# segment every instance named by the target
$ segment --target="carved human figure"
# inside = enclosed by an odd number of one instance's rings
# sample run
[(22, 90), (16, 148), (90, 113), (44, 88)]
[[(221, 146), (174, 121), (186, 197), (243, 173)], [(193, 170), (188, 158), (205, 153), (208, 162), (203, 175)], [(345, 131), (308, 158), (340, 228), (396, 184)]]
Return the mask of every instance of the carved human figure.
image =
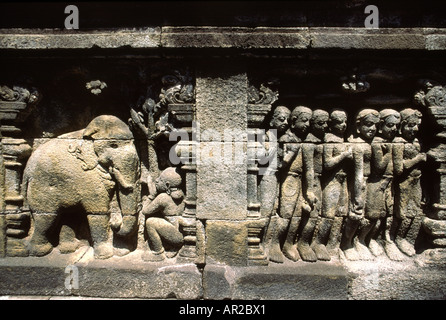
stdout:
[[(265, 236), (265, 241), (270, 238), (272, 233), (277, 229), (279, 216), (277, 216), (279, 188), (279, 181), (278, 172), (281, 160), (283, 156), (283, 150), (279, 145), (278, 141), (283, 134), (288, 130), (291, 112), (286, 106), (277, 106), (274, 110), (271, 120), (269, 123), (270, 129), (266, 132), (264, 146), (266, 150), (266, 156), (258, 163), (261, 163), (260, 170), (261, 179), (259, 185), (261, 208), (260, 207), (261, 216), (269, 219), (268, 229)], [(275, 255), (269, 258), (275, 261)], [(279, 248), (279, 252), (283, 261), (283, 257)]]
[(373, 255), (377, 256), (382, 254), (382, 248), (377, 240), (381, 240), (385, 250), (390, 259), (400, 260), (401, 253), (390, 238), (390, 230), (393, 214), (393, 141), (399, 129), (400, 121), (401, 117), (398, 111), (391, 109), (385, 109), (380, 112), (380, 119), (378, 133), (374, 138), (372, 142), (372, 150), (371, 173), (368, 183), (368, 190), (365, 205), (364, 218), (358, 237), (357, 247), (361, 254), (361, 259), (373, 259)]
[[(302, 191), (302, 176), (303, 172), (302, 143), (308, 133), (312, 111), (308, 107), (302, 106), (297, 106), (291, 113), (291, 126), (279, 140), (279, 143), (284, 143), (284, 154), (279, 174), (281, 183), (279, 199), (279, 219), (277, 219), (277, 228), (273, 231), (269, 253), (271, 261), (282, 263), (284, 260), (284, 256), (293, 261), (297, 261), (300, 257), (295, 242), (299, 224), (303, 209), (310, 213), (311, 207), (304, 202)], [(280, 245), (283, 236), (286, 236), (281, 250)]]
[(317, 261), (317, 256), (312, 247), (311, 244), (318, 218), (321, 212), (322, 194), (321, 178), (323, 167), (323, 143), (326, 132), (328, 128), (329, 113), (325, 110), (317, 109), (313, 111), (310, 123), (310, 131), (302, 145), (302, 151), (304, 167), (303, 184), (303, 195), (305, 199), (311, 206), (311, 210), (307, 215), (307, 212), (303, 212), (299, 228), (301, 230), (297, 242), (297, 248), (301, 256), (302, 260), (312, 262)]
[[(329, 131), (324, 137), (323, 164), (324, 173), (323, 180), (321, 218), (318, 224), (317, 233), (312, 244), (312, 247), (317, 256), (318, 260), (323, 260), (328, 261), (331, 259), (329, 251), (326, 246), (330, 240), (333, 246), (339, 243), (340, 231), (344, 219), (348, 212), (348, 201), (347, 172), (346, 165), (348, 165), (347, 161), (353, 158), (352, 148), (345, 141), (344, 135), (347, 128), (347, 115), (345, 111), (339, 109), (335, 109), (330, 113), (329, 124)], [(337, 228), (330, 237), (335, 218)]]
[(422, 193), (420, 181), (421, 173), (420, 165), (426, 161), (426, 154), (421, 152), (421, 147), (417, 137), (422, 115), (418, 110), (408, 108), (400, 111), (401, 119), (401, 136), (394, 139), (394, 151), (395, 189), (394, 225), (391, 236), (394, 240), (398, 248), (405, 254), (409, 256), (415, 255), (414, 245), (407, 240), (406, 237), (409, 231), (413, 226), (414, 219), (422, 214), (421, 202), (422, 198)]
[(368, 191), (368, 181), (371, 170), (371, 153), (372, 155), (371, 143), (377, 131), (377, 126), (380, 120), (378, 111), (371, 109), (363, 109), (357, 115), (355, 119), (355, 134), (348, 139), (351, 144), (353, 155), (353, 172), (350, 183), (350, 206), (344, 228), (340, 246), (347, 260), (360, 260), (360, 254), (356, 248), (357, 240), (355, 236), (361, 221), (364, 217), (365, 205)]
[(184, 194), (180, 187), (182, 183), (182, 178), (175, 168), (169, 167), (161, 172), (160, 176), (153, 183), (150, 177), (148, 178), (149, 186), (149, 196), (145, 199), (143, 203), (142, 213), (147, 217), (145, 224), (150, 251), (144, 252), (142, 256), (143, 260), (150, 261), (163, 261), (166, 257), (165, 249), (167, 245), (173, 249), (174, 255), (178, 252), (183, 242), (183, 236), (179, 229), (179, 220), (184, 210)]

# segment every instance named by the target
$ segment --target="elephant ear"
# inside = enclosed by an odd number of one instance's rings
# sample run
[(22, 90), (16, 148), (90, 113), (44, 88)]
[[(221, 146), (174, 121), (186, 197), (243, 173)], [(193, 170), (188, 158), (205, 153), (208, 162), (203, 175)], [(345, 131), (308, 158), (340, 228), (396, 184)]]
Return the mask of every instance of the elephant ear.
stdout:
[(68, 147), (68, 152), (74, 156), (81, 161), (81, 166), (83, 170), (91, 170), (95, 168), (98, 164), (98, 158), (94, 150), (94, 145), (92, 141), (82, 140), (76, 144), (70, 144)]
[(83, 135), (84, 138), (96, 140), (104, 140), (111, 139), (122, 140), (126, 140), (133, 139), (133, 135), (128, 126), (128, 125), (118, 118), (114, 116), (108, 115), (103, 115), (93, 119), (84, 130)]

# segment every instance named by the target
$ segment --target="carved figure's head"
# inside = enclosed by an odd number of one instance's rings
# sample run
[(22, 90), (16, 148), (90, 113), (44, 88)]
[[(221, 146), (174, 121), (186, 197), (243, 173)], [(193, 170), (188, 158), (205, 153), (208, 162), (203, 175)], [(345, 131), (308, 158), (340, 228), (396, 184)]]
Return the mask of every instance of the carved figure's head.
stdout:
[(294, 133), (298, 136), (304, 136), (308, 131), (310, 127), (310, 122), (312, 115), (312, 111), (308, 107), (302, 106), (296, 106), (298, 107), (294, 108), (291, 114), (291, 128)]
[(347, 113), (343, 110), (339, 109), (335, 109), (330, 113), (329, 122), (329, 128), (332, 133), (336, 135), (342, 137), (345, 132), (347, 128)]
[(400, 131), (403, 138), (411, 142), (416, 136), (419, 130), (419, 127), (421, 123), (421, 119), (422, 115), (420, 111), (409, 108), (400, 111), (401, 119), (401, 126)]
[(356, 127), (356, 131), (358, 135), (362, 138), (367, 141), (371, 141), (375, 135), (377, 131), (377, 126), (380, 120), (380, 116), (379, 112), (373, 109), (363, 109), (357, 114), (355, 123)]
[(162, 171), (159, 177), (155, 181), (155, 185), (159, 194), (164, 192), (170, 195), (174, 198), (176, 198), (183, 195), (181, 189), (179, 189), (182, 183), (182, 179), (181, 176), (174, 167), (169, 167)]
[(279, 106), (275, 108), (272, 118), (270, 122), (270, 127), (277, 130), (279, 134), (283, 133), (288, 129), (291, 111), (286, 107), (284, 106)]
[(313, 111), (312, 116), (310, 121), (311, 127), (311, 132), (317, 137), (321, 139), (323, 139), (324, 136), (327, 131), (328, 128), (329, 114), (326, 110), (317, 109)]
[(395, 110), (391, 109), (383, 109), (380, 113), (380, 119), (379, 132), (381, 136), (389, 141), (393, 140), (397, 133), (398, 133), (401, 120), (401, 114)]

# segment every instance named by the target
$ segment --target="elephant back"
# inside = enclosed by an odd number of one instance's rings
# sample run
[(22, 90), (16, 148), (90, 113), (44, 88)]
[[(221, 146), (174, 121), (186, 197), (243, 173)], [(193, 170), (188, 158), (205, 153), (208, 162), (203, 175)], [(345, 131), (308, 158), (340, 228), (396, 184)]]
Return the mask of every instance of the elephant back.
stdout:
[(111, 139), (118, 140), (129, 140), (133, 139), (133, 135), (129, 128), (127, 124), (118, 118), (114, 116), (108, 115), (102, 115), (93, 119), (87, 126), (84, 130), (83, 135), (84, 138), (90, 138), (96, 140), (107, 140)]
[[(108, 204), (109, 193), (107, 189), (111, 188), (104, 183), (104, 179), (98, 175), (97, 170), (85, 170), (85, 162), (74, 154), (75, 146), (80, 144), (79, 140), (73, 139), (64, 139), (56, 138), (41, 145), (35, 150), (29, 159), (24, 172), (24, 195), (31, 210), (41, 212), (57, 212), (60, 208), (75, 206), (81, 204), (86, 197), (96, 197), (97, 203), (104, 203)], [(85, 186), (94, 186), (94, 188), (85, 188)]]

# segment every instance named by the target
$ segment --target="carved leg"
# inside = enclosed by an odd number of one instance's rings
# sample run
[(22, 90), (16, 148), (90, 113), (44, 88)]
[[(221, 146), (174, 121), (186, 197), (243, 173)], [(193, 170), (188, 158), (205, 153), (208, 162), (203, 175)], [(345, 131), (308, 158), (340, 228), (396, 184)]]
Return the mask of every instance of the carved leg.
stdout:
[(169, 222), (163, 219), (159, 218), (149, 218), (146, 222), (146, 228), (148, 239), (149, 246), (152, 252), (147, 252), (142, 256), (143, 260), (152, 261), (161, 261), (165, 259), (165, 252), (163, 244), (163, 239), (167, 243), (176, 247), (179, 249), (183, 242), (183, 238), (182, 234), (178, 231), (176, 227)]
[(50, 229), (53, 225), (57, 217), (57, 214), (51, 213), (33, 213), (34, 225), (34, 230), (28, 246), (29, 251), (29, 255), (34, 256), (43, 256), (51, 252), (53, 248), (52, 244), (48, 241), (47, 234)]
[(320, 222), (319, 222), (317, 234), (312, 244), (312, 248), (316, 255), (318, 260), (328, 261), (332, 260), (331, 259), (330, 255), (325, 245), (329, 236), (333, 223), (333, 219), (325, 218), (321, 218)]
[(269, 250), (269, 260), (278, 263), (283, 263), (285, 259), (280, 246), (280, 241), (289, 223), (289, 219), (284, 219), (278, 216), (275, 216), (271, 218), (269, 229), (271, 233), (271, 240)]
[(332, 223), (333, 223), (331, 227), (329, 238), (328, 238), (326, 246), (327, 249), (331, 254), (332, 255), (339, 249), (342, 238), (342, 229), (344, 225), (344, 217), (335, 217)]
[(371, 234), (368, 246), (370, 250), (371, 253), (376, 257), (380, 256), (384, 254), (384, 249), (380, 243), (376, 240), (380, 237), (380, 235), (382, 227), (382, 223), (381, 219), (377, 219), (372, 231), (370, 231), (370, 235)]
[(93, 241), (94, 251), (95, 258), (100, 259), (105, 259), (109, 258), (113, 256), (112, 235), (110, 228), (109, 215), (94, 215), (90, 214), (87, 217), (91, 235)]
[(304, 226), (302, 230), (301, 234), (297, 243), (297, 248), (302, 260), (306, 261), (313, 262), (317, 261), (317, 257), (315, 252), (313, 250), (310, 245), (314, 232), (317, 220), (317, 218), (308, 218), (306, 222), (304, 222)]
[(385, 229), (384, 232), (384, 240), (383, 238), (384, 246), (384, 250), (387, 255), (391, 260), (396, 261), (400, 261), (404, 260), (404, 256), (398, 248), (396, 244), (390, 239), (390, 227), (392, 223), (392, 217), (385, 217), (383, 223)]
[(364, 219), (357, 238), (354, 242), (355, 247), (359, 255), (360, 260), (373, 260), (374, 258), (366, 243), (366, 239), (374, 228), (376, 224), (377, 220), (375, 219), (372, 220), (368, 219)]
[(354, 261), (359, 260), (359, 255), (355, 248), (353, 244), (353, 239), (356, 233), (359, 226), (360, 221), (349, 218), (347, 218), (341, 243), (341, 249), (342, 249), (347, 260), (349, 260)]
[(285, 256), (289, 259), (293, 261), (297, 261), (300, 257), (295, 242), (299, 225), (301, 218), (299, 217), (291, 217), (285, 241), (282, 251)]
[(59, 244), (58, 248), (62, 254), (75, 252), (82, 244), (82, 242), (76, 238), (76, 236), (74, 230), (70, 227), (66, 225), (63, 225), (60, 232), (59, 237)]
[(405, 254), (409, 256), (414, 256), (416, 252), (415, 251), (413, 244), (406, 240), (406, 236), (412, 224), (413, 220), (413, 219), (409, 218), (405, 218), (403, 219), (398, 222), (399, 227), (397, 231), (395, 242), (399, 249)]

